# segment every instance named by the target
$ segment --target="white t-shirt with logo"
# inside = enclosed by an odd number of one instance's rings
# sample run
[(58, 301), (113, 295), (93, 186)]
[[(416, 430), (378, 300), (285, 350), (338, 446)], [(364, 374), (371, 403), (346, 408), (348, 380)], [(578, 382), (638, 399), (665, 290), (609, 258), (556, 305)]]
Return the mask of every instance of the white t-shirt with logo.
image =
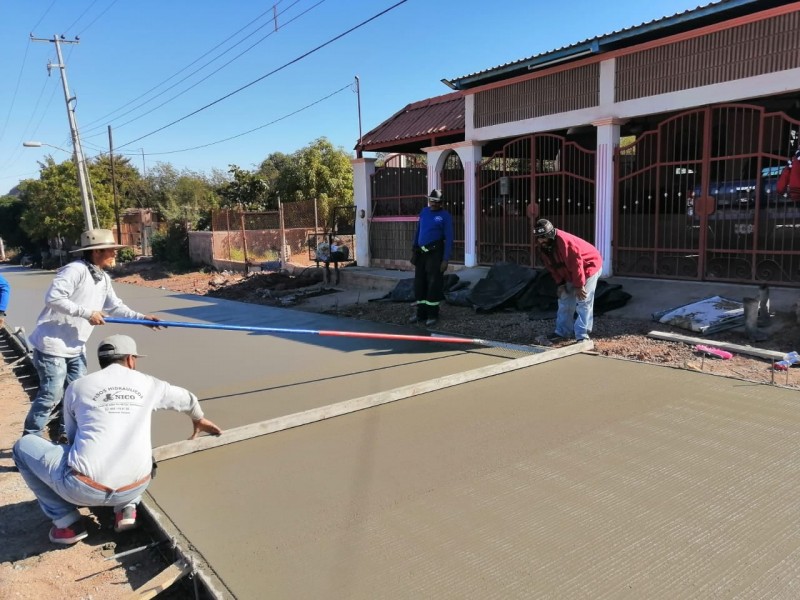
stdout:
[(153, 411), (167, 409), (186, 413), (196, 420), (204, 417), (196, 396), (187, 390), (113, 362), (102, 370), (89, 374), (69, 385), (64, 396), (64, 416), (67, 436), (71, 447), (68, 457), (69, 466), (99, 483), (115, 490), (140, 480), (150, 473), (152, 466), (151, 417)]

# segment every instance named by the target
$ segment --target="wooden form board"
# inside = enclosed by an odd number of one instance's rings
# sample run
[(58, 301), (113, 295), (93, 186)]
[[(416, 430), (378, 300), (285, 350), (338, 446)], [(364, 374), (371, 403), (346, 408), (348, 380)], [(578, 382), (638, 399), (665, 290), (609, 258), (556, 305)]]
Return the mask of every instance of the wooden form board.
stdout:
[(726, 350), (735, 353), (744, 354), (770, 360), (783, 360), (786, 353), (723, 342), (686, 336), (665, 332), (651, 331), (646, 335), (655, 339), (660, 339), (665, 341), (680, 342), (691, 344), (700, 344), (707, 345)]
[(158, 462), (237, 442), (350, 413), (372, 407), (474, 381), (480, 379), (513, 371), (560, 358), (592, 350), (593, 342), (586, 340), (562, 347), (544, 351), (528, 356), (449, 375), (436, 379), (409, 385), (333, 404), (238, 427), (225, 431), (219, 436), (207, 436), (192, 440), (186, 440), (164, 445), (154, 449), (154, 457)]
[(162, 571), (156, 576), (135, 590), (129, 597), (130, 600), (142, 600), (154, 598), (172, 585), (180, 579), (190, 573), (191, 569), (190, 565), (180, 560), (174, 563)]

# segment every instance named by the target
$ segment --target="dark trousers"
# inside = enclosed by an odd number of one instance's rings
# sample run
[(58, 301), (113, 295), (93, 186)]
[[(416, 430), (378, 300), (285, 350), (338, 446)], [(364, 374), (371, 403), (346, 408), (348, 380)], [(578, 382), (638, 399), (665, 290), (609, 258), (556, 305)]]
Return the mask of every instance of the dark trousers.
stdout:
[(414, 291), (416, 303), (416, 313), (419, 320), (433, 319), (438, 318), (440, 304), (443, 299), (443, 282), (444, 274), (440, 271), (443, 258), (444, 247), (440, 246), (427, 252), (417, 250), (415, 269)]

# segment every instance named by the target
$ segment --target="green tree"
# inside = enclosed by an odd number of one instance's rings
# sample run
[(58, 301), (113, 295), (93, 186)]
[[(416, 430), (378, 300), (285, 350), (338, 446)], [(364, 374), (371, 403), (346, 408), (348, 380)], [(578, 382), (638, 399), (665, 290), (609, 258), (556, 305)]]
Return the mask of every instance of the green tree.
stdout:
[(275, 211), (278, 206), (278, 200), (289, 201), (296, 199), (296, 191), (300, 189), (301, 183), (299, 172), (293, 156), (280, 152), (273, 152), (259, 166), (257, 173), (267, 184), (267, 208)]
[(304, 199), (317, 198), (321, 217), (327, 222), (333, 207), (353, 204), (353, 172), (349, 154), (344, 149), (334, 147), (329, 140), (323, 137), (316, 140), (311, 144), (295, 153), (301, 180), (300, 196)]
[[(118, 202), (121, 210), (141, 206), (145, 193), (145, 183), (139, 171), (132, 165), (129, 157), (114, 155), (114, 179), (116, 183)], [(108, 155), (102, 155), (90, 167), (93, 181), (98, 181), (108, 187), (113, 194), (111, 161)]]
[(340, 147), (336, 148), (326, 137), (322, 137), (289, 156), (278, 152), (269, 155), (259, 166), (258, 174), (267, 181), (270, 187), (268, 194), (271, 203), (277, 204), (277, 197), (286, 202), (298, 200), (317, 199), (321, 217), (327, 220), (333, 206), (351, 205), (353, 201), (353, 172), (349, 153)]
[(268, 206), (267, 200), (268, 184), (259, 174), (250, 172), (235, 165), (230, 165), (229, 173), (233, 175), (231, 179), (217, 190), (219, 195), (222, 199), (222, 205), (226, 207), (241, 207), (247, 210), (266, 210)]
[(0, 197), (0, 236), (8, 248), (19, 248), (29, 250), (33, 249), (33, 243), (26, 233), (19, 226), (24, 208), (24, 204), (19, 198), (9, 195)]
[(143, 190), (141, 194), (141, 206), (156, 210), (167, 223), (180, 222), (185, 229), (207, 228), (211, 209), (219, 207), (220, 199), (215, 190), (217, 175), (208, 177), (203, 174), (186, 169), (180, 171), (168, 163), (158, 163), (149, 170), (147, 178), (143, 182)]
[[(85, 228), (84, 208), (77, 182), (77, 173), (72, 160), (58, 164), (50, 155), (40, 165), (40, 176), (38, 180), (25, 180), (19, 185), (21, 192), (20, 198), (24, 206), (19, 225), (35, 243), (46, 243), (53, 239), (60, 238), (73, 243), (78, 241), (81, 233)], [(101, 227), (111, 227), (114, 219), (111, 189), (95, 178), (91, 164), (89, 168), (96, 212)]]
[(188, 171), (184, 171), (177, 180), (175, 190), (175, 197), (180, 213), (176, 218), (184, 221), (185, 226), (192, 230), (198, 228), (198, 222), (206, 220), (212, 209), (219, 207), (220, 201), (209, 180), (200, 174)]

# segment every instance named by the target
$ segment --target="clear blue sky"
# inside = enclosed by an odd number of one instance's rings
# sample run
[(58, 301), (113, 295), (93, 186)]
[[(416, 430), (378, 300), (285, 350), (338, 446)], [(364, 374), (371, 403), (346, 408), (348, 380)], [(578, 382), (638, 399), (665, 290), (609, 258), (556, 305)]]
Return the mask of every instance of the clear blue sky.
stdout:
[[(6, 193), (21, 179), (38, 177), (38, 162), (49, 152), (60, 162), (69, 155), (51, 148), (22, 148), (22, 141), (34, 140), (71, 150), (68, 122), (58, 69), (48, 77), (47, 64), (57, 62), (54, 44), (29, 41), (29, 37), (80, 36), (80, 44), (63, 46), (70, 92), (77, 97), (76, 114), (87, 157), (108, 150), (107, 125), (111, 125), (117, 152), (132, 154), (133, 164), (141, 170), (160, 162), (204, 172), (234, 164), (251, 169), (273, 151), (292, 152), (323, 136), (350, 152), (358, 139), (357, 97), (351, 88), (356, 75), (360, 76), (362, 125), (364, 134), (408, 103), (451, 91), (441, 81), (489, 68), (707, 4), (689, 0), (637, 0), (546, 2), (539, 0), (408, 0), (368, 23), (300, 60), (296, 59), (396, 4), (399, 0), (279, 0), (275, 5), (279, 28), (275, 31), (271, 2), (191, 0), (0, 0), (0, 194)], [(332, 94), (330, 98), (258, 131), (201, 149), (163, 154), (220, 141), (274, 121)], [(193, 115), (188, 115), (251, 83), (247, 88)]]

